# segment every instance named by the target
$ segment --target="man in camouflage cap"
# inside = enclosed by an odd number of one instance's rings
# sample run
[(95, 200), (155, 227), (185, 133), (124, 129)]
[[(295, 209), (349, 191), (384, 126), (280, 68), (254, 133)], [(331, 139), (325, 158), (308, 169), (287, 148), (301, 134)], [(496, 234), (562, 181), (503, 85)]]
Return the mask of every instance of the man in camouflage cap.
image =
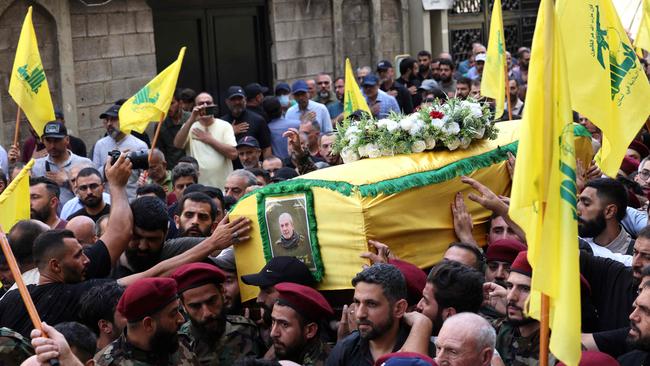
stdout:
[(185, 320), (179, 310), (180, 303), (178, 299), (176, 282), (169, 278), (145, 278), (135, 282), (127, 288), (118, 303), (117, 311), (124, 315), (127, 320), (126, 330), (121, 336), (95, 355), (95, 363), (99, 366), (151, 366), (182, 366), (199, 365), (195, 356), (188, 348), (179, 341), (178, 330)]
[(321, 327), (322, 321), (333, 316), (334, 312), (324, 296), (314, 289), (303, 285), (285, 282), (274, 285), (279, 295), (273, 307), (271, 316), (272, 320), (271, 335), (276, 360), (289, 360), (299, 364), (309, 366), (324, 365), (330, 350), (328, 346), (321, 341), (320, 333), (323, 331)]
[(180, 267), (171, 275), (178, 285), (178, 293), (182, 304), (190, 320), (181, 326), (180, 333), (183, 340), (196, 356), (201, 365), (231, 365), (238, 359), (249, 356), (257, 357), (263, 354), (262, 346), (259, 342), (259, 334), (256, 325), (242, 316), (226, 315), (222, 284), (225, 278), (224, 273), (214, 265), (205, 263), (190, 263)]
[[(527, 251), (521, 251), (512, 263), (510, 269), (510, 273), (506, 282), (507, 288), (506, 322), (499, 329), (496, 341), (496, 348), (506, 366), (539, 365), (540, 322), (524, 314), (525, 304), (529, 296), (532, 276), (532, 269), (527, 259)], [(549, 352), (549, 365), (554, 365), (556, 360)]]

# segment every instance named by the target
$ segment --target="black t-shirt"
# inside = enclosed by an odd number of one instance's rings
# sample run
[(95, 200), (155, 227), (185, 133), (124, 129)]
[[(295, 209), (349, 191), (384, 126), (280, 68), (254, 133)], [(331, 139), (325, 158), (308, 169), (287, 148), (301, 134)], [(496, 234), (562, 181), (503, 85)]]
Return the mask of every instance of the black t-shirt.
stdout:
[(83, 157), (87, 157), (87, 149), (85, 144), (83, 140), (77, 137), (70, 135), (68, 135), (69, 139), (69, 147), (72, 152), (77, 155)]
[(629, 347), (626, 342), (626, 339), (630, 329), (629, 327), (594, 333), (592, 334), (599, 351), (610, 355), (613, 357), (618, 357), (630, 351)]
[(83, 207), (69, 216), (67, 220), (69, 221), (73, 218), (79, 216), (85, 216), (89, 217), (95, 222), (97, 222), (102, 216), (107, 215), (110, 213), (110, 204), (105, 204), (105, 207), (98, 213), (94, 215), (92, 215), (87, 212), (85, 207)]
[(192, 114), (183, 110), (179, 124), (174, 123), (173, 119), (169, 116), (166, 117), (162, 124), (158, 141), (156, 146), (164, 154), (167, 164), (168, 169), (171, 169), (177, 165), (179, 159), (186, 156), (185, 149), (176, 148), (173, 143), (175, 136), (181, 128), (184, 122), (188, 120), (191, 115)]
[(597, 330), (602, 331), (611, 330), (625, 327), (629, 325), (629, 315), (632, 310), (632, 305), (636, 297), (637, 292), (634, 283), (631, 267), (627, 267), (621, 263), (607, 258), (598, 257), (582, 252), (580, 254), (580, 269), (581, 273), (589, 283), (591, 288), (591, 297), (593, 304), (596, 308), (599, 316)]
[[(105, 244), (101, 240), (83, 250), (90, 261), (86, 274), (87, 281), (73, 284), (57, 283), (51, 283), (43, 285), (28, 285), (27, 287), (42, 321), (52, 325), (68, 321), (79, 321), (78, 316), (80, 305), (79, 300), (86, 291), (98, 284), (113, 280), (107, 279), (98, 279), (109, 275), (111, 268), (111, 258)], [(28, 338), (33, 326), (17, 289), (7, 292), (0, 302), (0, 326), (12, 329)]]
[(261, 116), (265, 121), (268, 125), (268, 122), (270, 122), (268, 115), (261, 105), (257, 105), (259, 106), (247, 106), (246, 109)]
[(635, 366), (650, 365), (650, 356), (647, 352), (636, 350), (638, 351), (633, 351), (626, 354), (618, 358), (618, 362), (619, 362), (621, 366)]
[[(165, 241), (159, 258), (156, 264), (167, 259), (171, 258), (184, 252), (197, 245), (205, 239), (204, 237), (182, 237), (180, 238), (176, 238)], [(115, 266), (110, 274), (111, 278), (117, 279), (135, 274), (137, 272), (121, 263), (122, 258), (121, 258)]]
[[(421, 85), (421, 81), (416, 78), (412, 78), (408, 81), (402, 78), (398, 78), (395, 82), (397, 84), (402, 86), (408, 90), (409, 87), (414, 86), (417, 88)], [(421, 104), (422, 100), (422, 99), (419, 93), (413, 94), (415, 95), (410, 95), (410, 91), (409, 93), (410, 97), (411, 97), (413, 109), (417, 107)]]
[(249, 127), (247, 132), (238, 134), (235, 136), (237, 141), (246, 136), (250, 136), (254, 137), (258, 140), (261, 150), (271, 146), (271, 136), (270, 131), (263, 117), (256, 113), (249, 110), (244, 110), (238, 118), (229, 113), (221, 117), (220, 118), (234, 125), (244, 122), (248, 123)]

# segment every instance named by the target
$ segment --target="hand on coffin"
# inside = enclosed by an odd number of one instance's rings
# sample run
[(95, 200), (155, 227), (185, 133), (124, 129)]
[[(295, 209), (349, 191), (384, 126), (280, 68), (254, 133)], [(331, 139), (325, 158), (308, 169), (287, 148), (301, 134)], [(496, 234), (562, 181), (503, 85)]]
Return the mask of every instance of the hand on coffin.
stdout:
[(472, 193), (468, 194), (468, 198), (478, 203), (485, 208), (500, 216), (507, 216), (508, 212), (508, 205), (503, 202), (498, 196), (487, 187), (474, 179), (464, 176), (460, 178), (462, 182), (469, 185), (477, 191), (478, 191), (480, 195)]
[(472, 216), (467, 210), (462, 193), (458, 192), (455, 196), (455, 198), (451, 205), (454, 228), (455, 233), (460, 242), (477, 245), (478, 246), (472, 234), (473, 226)]

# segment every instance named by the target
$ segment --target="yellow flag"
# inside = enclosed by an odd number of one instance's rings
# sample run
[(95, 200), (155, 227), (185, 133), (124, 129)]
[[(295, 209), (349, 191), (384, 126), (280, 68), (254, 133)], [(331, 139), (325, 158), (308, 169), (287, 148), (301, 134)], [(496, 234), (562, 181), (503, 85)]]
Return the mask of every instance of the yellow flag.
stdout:
[(648, 80), (614, 8), (610, 0), (591, 0), (587, 1), (557, 0), (556, 9), (565, 47), (569, 82), (573, 109), (584, 115), (597, 125), (603, 132), (602, 146), (596, 158), (598, 165), (605, 174), (615, 178), (628, 146), (650, 114), (650, 87)]
[(167, 113), (172, 100), (183, 59), (186, 47), (182, 47), (177, 60), (170, 65), (124, 103), (119, 110), (120, 130), (128, 134), (132, 130), (143, 133), (150, 121), (160, 122)]
[(506, 84), (506, 49), (504, 37), (501, 4), (501, 0), (495, 0), (493, 7), (491, 16), (490, 31), (488, 42), (488, 46), (481, 85), (482, 94), (496, 100), (496, 107), (495, 118), (499, 118), (503, 115), (505, 102)]
[(31, 169), (35, 161), (32, 158), (19, 173), (16, 177), (3, 192), (0, 196), (0, 212), (3, 212), (0, 216), (0, 225), (3, 231), (8, 232), (18, 221), (23, 220), (30, 219), (30, 200), (29, 181)]
[(525, 230), (528, 246), (528, 259), (533, 269), (532, 283), (529, 301), (529, 315), (541, 320), (541, 292), (550, 297), (551, 353), (570, 366), (577, 366), (581, 355), (581, 332), (578, 235), (577, 231), (575, 154), (573, 125), (564, 49), (555, 18), (552, 0), (541, 0), (532, 46), (527, 96), (519, 142), (517, 160), (523, 162), (515, 167), (509, 215)]
[(644, 49), (650, 52), (650, 0), (642, 0), (642, 13), (638, 31), (634, 42), (634, 46), (638, 48)]
[(347, 118), (352, 113), (357, 110), (362, 110), (371, 115), (370, 110), (364, 97), (360, 90), (353, 73), (351, 64), (349, 58), (346, 58), (345, 68), (344, 103), (344, 117)]
[(54, 111), (49, 89), (39, 52), (35, 33), (32, 22), (32, 7), (30, 6), (24, 21), (17, 47), (9, 85), (9, 93), (17, 104), (23, 111), (37, 134), (42, 135), (46, 123), (55, 119)]

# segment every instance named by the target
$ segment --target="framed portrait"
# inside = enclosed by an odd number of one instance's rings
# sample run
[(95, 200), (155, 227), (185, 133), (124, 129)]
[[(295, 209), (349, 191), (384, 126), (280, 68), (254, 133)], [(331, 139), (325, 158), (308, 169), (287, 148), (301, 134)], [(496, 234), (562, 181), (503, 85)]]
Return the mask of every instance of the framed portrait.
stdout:
[(275, 256), (293, 256), (304, 262), (318, 282), (322, 279), (324, 269), (321, 259), (316, 233), (317, 227), (313, 207), (313, 196), (311, 190), (275, 195), (258, 195), (258, 220), (260, 227), (265, 259), (268, 261)]

